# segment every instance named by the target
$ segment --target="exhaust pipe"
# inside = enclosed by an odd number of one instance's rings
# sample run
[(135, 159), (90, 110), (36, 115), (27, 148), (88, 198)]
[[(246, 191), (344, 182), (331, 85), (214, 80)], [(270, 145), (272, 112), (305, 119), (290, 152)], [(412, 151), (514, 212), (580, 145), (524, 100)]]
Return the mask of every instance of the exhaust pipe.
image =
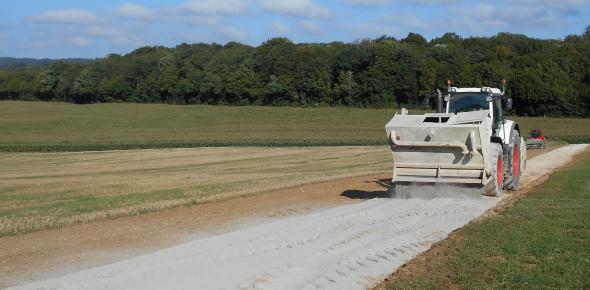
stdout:
[(440, 90), (438, 88), (437, 90), (437, 113), (442, 113), (442, 94)]

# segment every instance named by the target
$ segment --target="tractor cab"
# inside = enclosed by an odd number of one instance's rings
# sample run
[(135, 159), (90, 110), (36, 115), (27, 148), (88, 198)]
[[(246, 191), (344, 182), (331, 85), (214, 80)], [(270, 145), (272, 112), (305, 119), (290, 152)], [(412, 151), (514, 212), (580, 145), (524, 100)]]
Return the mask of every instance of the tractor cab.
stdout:
[(502, 118), (502, 109), (501, 102), (502, 94), (499, 89), (494, 89), (485, 87), (483, 88), (461, 88), (449, 87), (449, 94), (445, 99), (447, 103), (446, 113), (455, 113), (484, 110), (489, 110), (493, 119), (498, 123)]
[(466, 88), (448, 87), (448, 94), (444, 98), (446, 105), (446, 113), (458, 114), (464, 112), (489, 110), (492, 120), (492, 124), (494, 135), (501, 136), (500, 129), (500, 125), (504, 120), (502, 109), (502, 97), (504, 92), (497, 88), (484, 87), (480, 88)]

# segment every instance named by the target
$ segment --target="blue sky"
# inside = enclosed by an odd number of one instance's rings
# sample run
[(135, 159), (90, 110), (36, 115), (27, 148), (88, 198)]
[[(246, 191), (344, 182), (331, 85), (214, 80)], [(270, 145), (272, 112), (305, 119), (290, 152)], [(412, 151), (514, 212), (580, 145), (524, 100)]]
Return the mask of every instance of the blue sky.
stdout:
[(84, 57), (102, 57), (110, 53), (127, 53), (138, 47), (149, 45), (174, 46), (181, 43), (212, 42), (223, 43), (234, 41), (257, 45), (272, 37), (287, 37), (296, 42), (307, 42), (352, 41), (386, 35), (402, 38), (410, 32), (420, 33), (428, 39), (440, 36), (446, 32), (455, 32), (462, 36), (490, 36), (502, 32), (520, 33), (539, 38), (562, 38), (569, 34), (581, 34), (590, 22), (590, 0), (489, 0), (479, 1), (445, 0), (326, 0), (205, 0), (91, 1), (55, 0), (51, 1), (22, 0), (18, 1), (6, 1), (0, 11), (0, 56), (47, 58)]

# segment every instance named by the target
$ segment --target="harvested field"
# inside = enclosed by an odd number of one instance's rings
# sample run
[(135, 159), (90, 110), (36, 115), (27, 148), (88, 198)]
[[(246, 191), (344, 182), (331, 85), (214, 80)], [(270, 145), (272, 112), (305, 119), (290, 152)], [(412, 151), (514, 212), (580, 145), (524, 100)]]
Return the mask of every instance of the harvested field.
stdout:
[(107, 152), (53, 153), (0, 153), (0, 235), (8, 235), (115, 217), (131, 215), (185, 205), (192, 205), (227, 199), (310, 183), (354, 176), (385, 173), (390, 170), (391, 157), (386, 147), (349, 147), (251, 148), (214, 148), (118, 151)]

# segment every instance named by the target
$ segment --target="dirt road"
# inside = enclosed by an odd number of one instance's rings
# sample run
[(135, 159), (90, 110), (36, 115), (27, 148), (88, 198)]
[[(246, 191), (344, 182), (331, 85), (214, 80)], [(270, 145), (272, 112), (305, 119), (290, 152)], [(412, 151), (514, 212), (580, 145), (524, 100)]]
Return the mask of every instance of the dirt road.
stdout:
[[(495, 198), (474, 197), (466, 199), (449, 198), (396, 200), (384, 198), (376, 198), (359, 203), (332, 208), (254, 226), (228, 233), (192, 241), (167, 249), (103, 266), (93, 268), (21, 286), (13, 289), (228, 289), (236, 288), (259, 289), (327, 288), (336, 289), (363, 289), (371, 286), (419, 253), (429, 248), (431, 244), (444, 238), (452, 231), (467, 223), (495, 205), (499, 200)], [(574, 155), (586, 149), (587, 145), (570, 145), (529, 160), (527, 177), (522, 180), (529, 183), (571, 160)]]

